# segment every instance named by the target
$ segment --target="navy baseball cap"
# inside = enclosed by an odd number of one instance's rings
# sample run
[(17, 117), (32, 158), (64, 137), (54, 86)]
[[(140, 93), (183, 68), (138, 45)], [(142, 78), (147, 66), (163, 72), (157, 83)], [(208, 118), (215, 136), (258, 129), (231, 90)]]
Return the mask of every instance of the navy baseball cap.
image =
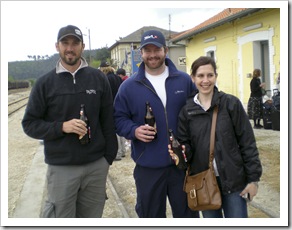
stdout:
[(71, 35), (76, 37), (81, 41), (83, 42), (83, 36), (81, 31), (78, 27), (71, 25), (69, 25), (65, 27), (62, 27), (59, 31), (58, 35), (57, 40), (58, 41), (62, 40), (64, 37)]
[(142, 35), (141, 40), (141, 44), (140, 49), (141, 49), (145, 46), (149, 44), (152, 44), (160, 48), (164, 46), (166, 46), (165, 38), (163, 34), (159, 31), (155, 30), (149, 30)]

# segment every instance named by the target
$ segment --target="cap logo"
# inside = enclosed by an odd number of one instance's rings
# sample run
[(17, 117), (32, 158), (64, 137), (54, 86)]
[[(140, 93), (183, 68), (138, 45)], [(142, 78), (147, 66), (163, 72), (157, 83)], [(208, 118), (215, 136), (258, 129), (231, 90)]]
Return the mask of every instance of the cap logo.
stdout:
[(81, 36), (81, 31), (77, 29), (75, 29), (75, 33), (80, 36)]
[(151, 38), (153, 39), (157, 39), (158, 37), (155, 35), (149, 35), (144, 37), (144, 41)]

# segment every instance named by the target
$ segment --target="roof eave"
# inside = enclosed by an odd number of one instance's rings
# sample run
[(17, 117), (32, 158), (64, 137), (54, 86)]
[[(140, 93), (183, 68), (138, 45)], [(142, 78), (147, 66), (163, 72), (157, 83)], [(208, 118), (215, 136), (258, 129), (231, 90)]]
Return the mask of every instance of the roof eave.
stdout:
[(180, 37), (172, 39), (171, 42), (176, 43), (180, 41), (188, 39), (198, 34), (214, 28), (224, 24), (228, 22), (230, 22), (234, 20), (245, 16), (249, 14), (254, 13), (262, 9), (263, 8), (251, 8), (230, 16), (216, 22), (199, 29), (186, 34)]

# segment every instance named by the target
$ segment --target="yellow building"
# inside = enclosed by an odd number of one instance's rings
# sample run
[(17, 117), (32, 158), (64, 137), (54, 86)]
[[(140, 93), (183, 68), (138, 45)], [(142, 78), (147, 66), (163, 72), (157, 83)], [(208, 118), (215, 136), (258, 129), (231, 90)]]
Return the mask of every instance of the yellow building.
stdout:
[(200, 56), (208, 55), (214, 57), (216, 61), (218, 69), (218, 74), (217, 85), (220, 90), (237, 96), (243, 103), (247, 104), (250, 94), (250, 83), (253, 70), (257, 68), (262, 70), (262, 82), (266, 82), (266, 90), (272, 90), (277, 88), (276, 81), (280, 68), (280, 8), (228, 8), (218, 14), (195, 27), (182, 33), (170, 40), (175, 44), (181, 44), (186, 45), (186, 67), (189, 74), (192, 62)]

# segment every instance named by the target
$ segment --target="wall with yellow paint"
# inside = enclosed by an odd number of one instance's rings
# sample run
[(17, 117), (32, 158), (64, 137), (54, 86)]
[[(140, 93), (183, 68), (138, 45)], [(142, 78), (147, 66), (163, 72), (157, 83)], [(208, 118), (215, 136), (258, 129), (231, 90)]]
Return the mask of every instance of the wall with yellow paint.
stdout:
[[(218, 78), (217, 83), (219, 90), (232, 94), (240, 98), (243, 103), (247, 103), (250, 93), (250, 89), (249, 85), (251, 78), (246, 77), (248, 73), (252, 73), (256, 66), (254, 65), (260, 61), (255, 59), (253, 42), (257, 40), (257, 36), (239, 46), (238, 39), (247, 37), (258, 33), (270, 35), (273, 32), (270, 51), (271, 55), (270, 67), (270, 76), (274, 84), (279, 71), (280, 47), (280, 9), (271, 9), (264, 9), (251, 15), (233, 21), (194, 36), (187, 42), (186, 53), (186, 60), (187, 70), (189, 70), (193, 61), (200, 56), (205, 55), (208, 50), (214, 50), (216, 62), (218, 67)], [(262, 23), (260, 28), (248, 31), (243, 31), (244, 27)], [(205, 39), (211, 38), (216, 36), (216, 40), (209, 42), (204, 42)]]

